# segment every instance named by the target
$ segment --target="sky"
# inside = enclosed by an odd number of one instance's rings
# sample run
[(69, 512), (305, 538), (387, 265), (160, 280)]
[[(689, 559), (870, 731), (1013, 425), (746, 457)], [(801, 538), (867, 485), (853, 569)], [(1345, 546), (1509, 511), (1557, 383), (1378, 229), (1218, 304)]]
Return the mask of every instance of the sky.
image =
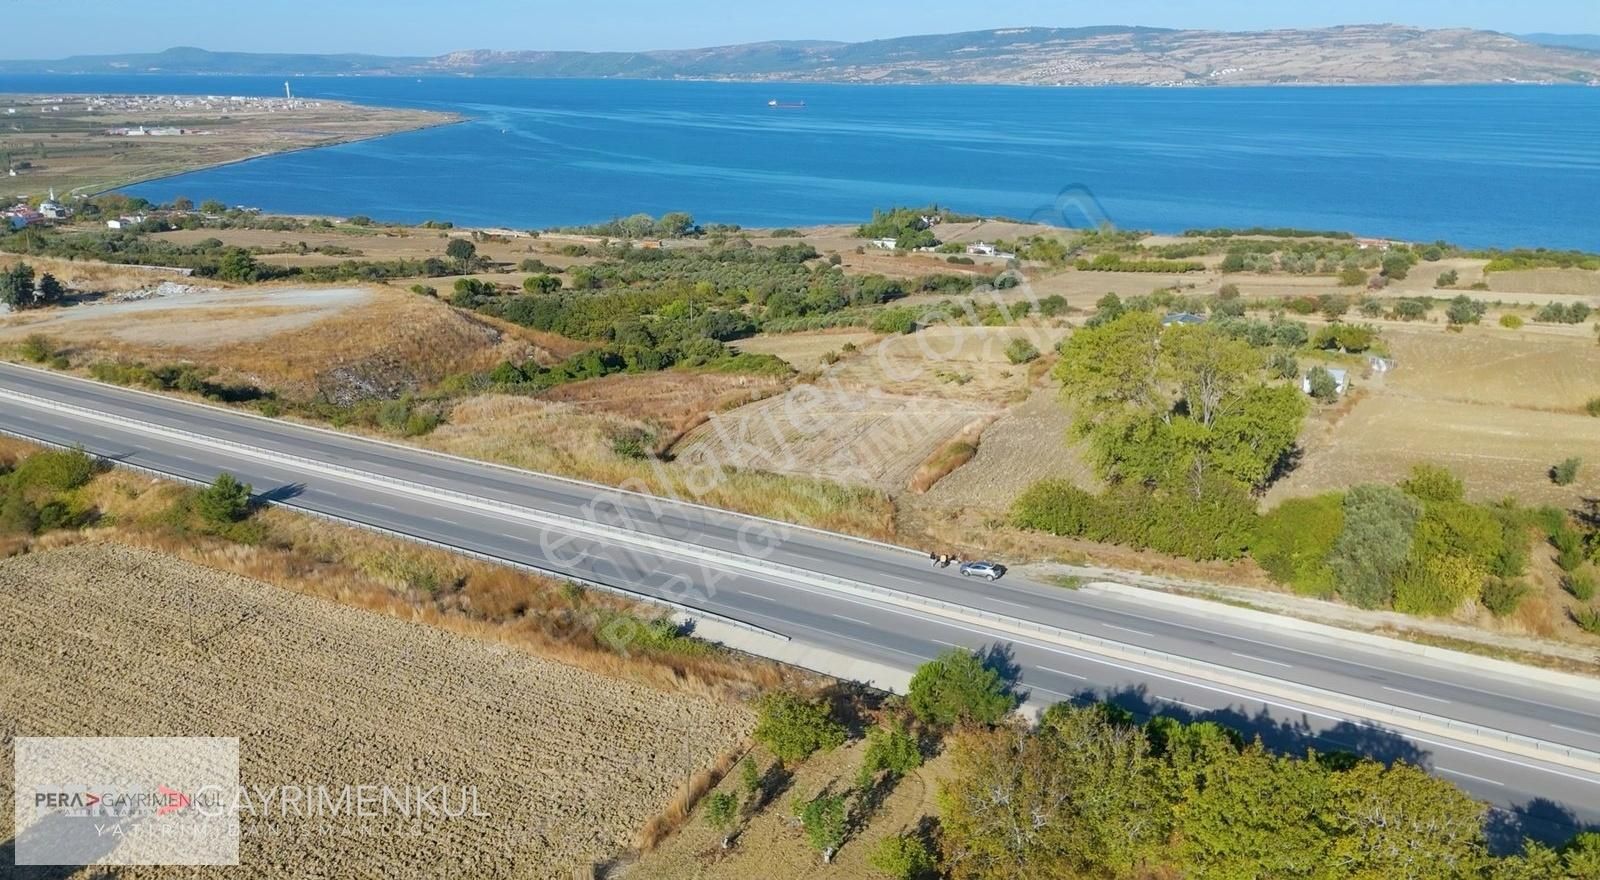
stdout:
[(543, 2), (532, 0), (33, 0), (0, 0), (1, 57), (54, 58), (70, 55), (154, 51), (182, 44), (216, 50), (271, 52), (357, 52), (392, 55), (434, 55), (457, 49), (633, 50), (698, 47), (778, 39), (866, 40), (886, 37), (1032, 25), (1070, 27), (1104, 24), (1239, 30), (1386, 22), (1432, 27), (1471, 27), (1508, 32), (1600, 33), (1600, 0), (1340, 0), (1121, 0), (1114, 4), (1076, 0), (1010, 0), (1002, 4), (955, 0), (924, 0), (914, 3), (861, 0), (607, 0), (601, 3)]

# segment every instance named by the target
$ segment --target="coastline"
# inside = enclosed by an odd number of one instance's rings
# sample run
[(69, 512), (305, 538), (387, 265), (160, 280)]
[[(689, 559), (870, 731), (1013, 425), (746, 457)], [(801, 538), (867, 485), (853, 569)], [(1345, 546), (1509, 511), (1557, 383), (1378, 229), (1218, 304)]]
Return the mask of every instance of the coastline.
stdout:
[(175, 178), (198, 172), (233, 166), (255, 161), (345, 145), (377, 140), (391, 136), (457, 125), (470, 121), (470, 117), (456, 113), (444, 114), (453, 117), (432, 123), (315, 144), (311, 144), (199, 165), (170, 173), (160, 173), (122, 181), (85, 192), (75, 192), (71, 194), (90, 198), (133, 186)]

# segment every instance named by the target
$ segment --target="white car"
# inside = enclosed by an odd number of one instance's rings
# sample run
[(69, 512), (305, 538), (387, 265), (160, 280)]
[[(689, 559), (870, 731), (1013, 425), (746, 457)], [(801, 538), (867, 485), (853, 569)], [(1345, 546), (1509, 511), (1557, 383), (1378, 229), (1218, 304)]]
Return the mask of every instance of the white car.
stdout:
[(983, 577), (988, 580), (993, 581), (1003, 576), (1006, 572), (1006, 566), (997, 563), (986, 561), (975, 561), (962, 564), (959, 570), (961, 575), (967, 577)]

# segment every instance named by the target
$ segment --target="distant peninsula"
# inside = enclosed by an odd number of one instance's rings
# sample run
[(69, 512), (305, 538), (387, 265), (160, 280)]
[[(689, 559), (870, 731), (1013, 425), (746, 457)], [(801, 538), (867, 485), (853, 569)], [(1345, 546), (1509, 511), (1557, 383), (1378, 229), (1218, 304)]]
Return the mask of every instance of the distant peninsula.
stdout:
[(1524, 37), (1471, 29), (1430, 29), (1384, 24), (1250, 32), (1232, 32), (1117, 26), (1066, 28), (1032, 27), (906, 37), (865, 42), (777, 41), (698, 49), (617, 52), (465, 50), (434, 57), (393, 57), (353, 54), (256, 54), (176, 48), (157, 53), (74, 57), (58, 60), (0, 61), (0, 74), (333, 75), (462, 76), (670, 79), (803, 82), (1197, 86), (1240, 85), (1341, 85), (1521, 83), (1600, 84), (1600, 37), (1534, 34)]

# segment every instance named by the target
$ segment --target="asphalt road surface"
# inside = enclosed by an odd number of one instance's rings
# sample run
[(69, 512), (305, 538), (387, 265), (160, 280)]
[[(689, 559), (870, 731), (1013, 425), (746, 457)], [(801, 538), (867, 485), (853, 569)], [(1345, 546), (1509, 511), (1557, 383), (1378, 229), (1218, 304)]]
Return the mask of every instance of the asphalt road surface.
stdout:
[[(1034, 640), (1019, 638), (910, 609), (840, 594), (779, 572), (758, 573), (649, 549), (575, 526), (546, 527), (497, 512), (212, 445), (0, 397), (0, 426), (9, 432), (59, 444), (77, 444), (108, 459), (202, 481), (228, 470), (274, 501), (672, 601), (786, 635), (796, 642), (909, 671), (952, 645), (1001, 653), (1017, 675), (1019, 692), (1039, 702), (1109, 697), (1137, 712), (1219, 721), (1288, 751), (1345, 749), (1420, 764), (1496, 806), (1494, 834), (1508, 841), (1525, 833), (1555, 840), (1600, 823), (1600, 776), (1488, 748), (1388, 729), (1364, 719)], [(145, 423), (608, 525), (911, 593), (1172, 654), (1209, 666), (1240, 670), (1577, 748), (1600, 751), (1600, 686), (1583, 691), (1512, 680), (1423, 658), (1139, 603), (1132, 598), (1066, 590), (1013, 575), (994, 583), (960, 578), (955, 568), (933, 569), (925, 554), (357, 438), (2, 364), (0, 388)]]

